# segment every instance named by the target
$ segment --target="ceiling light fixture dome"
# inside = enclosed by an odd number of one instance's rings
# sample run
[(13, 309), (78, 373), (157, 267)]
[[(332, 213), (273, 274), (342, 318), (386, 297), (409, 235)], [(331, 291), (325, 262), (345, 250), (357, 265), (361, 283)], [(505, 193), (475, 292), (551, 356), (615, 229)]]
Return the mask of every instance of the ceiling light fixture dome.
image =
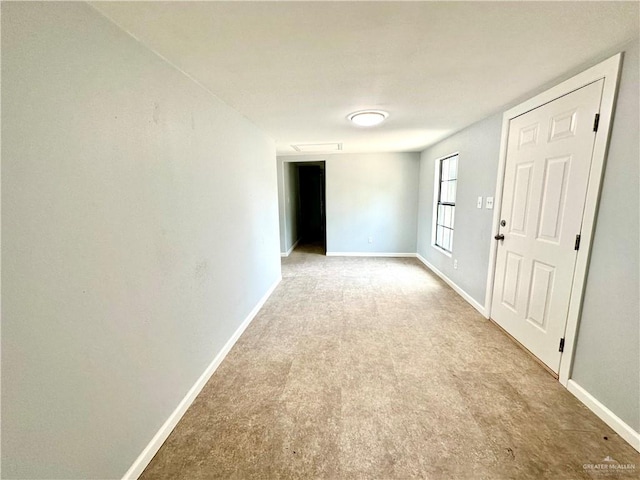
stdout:
[(376, 126), (385, 121), (388, 116), (388, 112), (380, 110), (363, 110), (352, 113), (348, 115), (348, 119), (355, 124), (359, 126), (366, 127)]

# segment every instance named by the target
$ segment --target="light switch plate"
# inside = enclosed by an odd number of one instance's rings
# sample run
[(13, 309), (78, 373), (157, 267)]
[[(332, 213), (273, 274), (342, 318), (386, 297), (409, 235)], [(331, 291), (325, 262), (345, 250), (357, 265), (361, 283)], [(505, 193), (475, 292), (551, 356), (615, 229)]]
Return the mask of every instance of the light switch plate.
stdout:
[(494, 199), (493, 197), (486, 197), (486, 201), (485, 206), (486, 209), (493, 209), (493, 205)]
[(480, 209), (482, 208), (483, 201), (483, 197), (479, 196), (477, 200), (477, 208)]

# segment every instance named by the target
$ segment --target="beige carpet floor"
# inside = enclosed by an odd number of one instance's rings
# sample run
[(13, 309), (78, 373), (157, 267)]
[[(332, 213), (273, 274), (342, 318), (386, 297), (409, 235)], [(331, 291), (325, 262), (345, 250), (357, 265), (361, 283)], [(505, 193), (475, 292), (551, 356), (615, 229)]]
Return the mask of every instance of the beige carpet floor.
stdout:
[[(569, 393), (535, 361), (415, 259), (324, 257), (316, 248), (300, 248), (283, 261), (282, 282), (199, 395), (145, 471), (142, 479), (276, 478), (377, 479), (545, 479), (638, 478), (640, 455)], [(591, 470), (584, 465), (600, 465), (607, 456), (622, 464), (636, 464), (636, 471)]]

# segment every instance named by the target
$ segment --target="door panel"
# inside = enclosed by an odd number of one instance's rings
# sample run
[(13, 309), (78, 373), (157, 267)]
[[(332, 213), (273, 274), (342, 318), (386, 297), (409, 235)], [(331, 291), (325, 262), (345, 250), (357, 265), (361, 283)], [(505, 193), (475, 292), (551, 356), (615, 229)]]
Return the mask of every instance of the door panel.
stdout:
[(592, 126), (595, 115), (599, 110), (603, 81), (593, 83), (511, 120), (509, 127), (501, 217), (507, 224), (500, 229), (505, 238), (498, 247), (491, 317), (514, 337), (554, 371), (558, 371), (560, 359), (559, 342), (564, 333), (577, 252), (574, 250), (575, 236), (580, 232), (595, 136)]
[(577, 109), (572, 110), (552, 117), (551, 122), (551, 127), (549, 135), (549, 142), (555, 141), (574, 136), (576, 132), (576, 125)]
[(522, 257), (512, 252), (507, 252), (502, 298), (502, 303), (516, 313), (517, 303), (517, 296), (520, 284), (521, 276), (521, 271)]
[(535, 123), (535, 124), (525, 127), (520, 131), (520, 135), (519, 148), (524, 148), (528, 146), (537, 144), (538, 138), (539, 127), (539, 123)]
[(528, 307), (527, 320), (545, 332), (548, 318), (548, 311), (550, 295), (553, 288), (553, 283), (555, 268), (540, 262), (534, 261), (533, 265), (530, 292), (528, 302)]
[(526, 235), (526, 224), (531, 181), (533, 164), (532, 162), (530, 163), (521, 164), (516, 167), (516, 174), (514, 183), (513, 202), (513, 206), (511, 210), (511, 218), (509, 232), (513, 234)]
[(571, 159), (570, 155), (546, 160), (545, 176), (542, 193), (540, 209), (538, 233), (537, 239), (553, 242), (559, 244), (559, 234), (561, 230), (566, 192), (566, 185), (569, 174)]

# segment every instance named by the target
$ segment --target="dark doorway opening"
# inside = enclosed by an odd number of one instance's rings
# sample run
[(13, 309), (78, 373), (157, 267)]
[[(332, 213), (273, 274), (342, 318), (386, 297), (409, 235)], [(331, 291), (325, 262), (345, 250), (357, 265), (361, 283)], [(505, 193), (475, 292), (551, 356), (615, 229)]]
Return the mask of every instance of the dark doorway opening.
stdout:
[(325, 162), (297, 163), (299, 190), (299, 220), (298, 224), (300, 239), (299, 247), (310, 248), (321, 250), (322, 255), (326, 253), (326, 222), (325, 199)]

